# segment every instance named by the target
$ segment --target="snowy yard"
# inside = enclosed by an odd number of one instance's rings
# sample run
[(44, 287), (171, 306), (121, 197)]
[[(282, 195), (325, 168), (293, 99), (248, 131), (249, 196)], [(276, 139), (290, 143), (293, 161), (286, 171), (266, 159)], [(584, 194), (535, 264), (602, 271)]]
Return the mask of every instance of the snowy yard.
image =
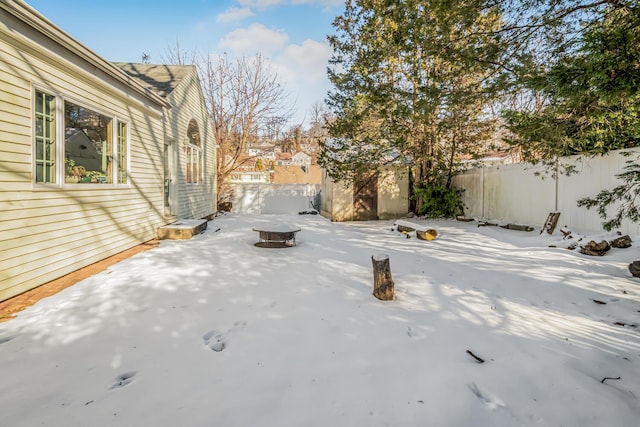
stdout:
[[(439, 233), (435, 241), (422, 241), (391, 231), (392, 221), (335, 224), (319, 216), (269, 216), (227, 215), (210, 222), (208, 231), (189, 241), (163, 241), (158, 248), (136, 255), (20, 313), (16, 319), (0, 324), (0, 424), (8, 426), (417, 426), (634, 426), (640, 418), (640, 326), (640, 279), (632, 278), (626, 265), (640, 257), (638, 236), (630, 249), (613, 249), (602, 258), (547, 245), (563, 241), (560, 233), (549, 236), (453, 221), (428, 221)], [(251, 228), (271, 221), (288, 222), (301, 228), (297, 247), (280, 249), (256, 248), (257, 234)], [(382, 302), (372, 297), (372, 254), (388, 253), (396, 289), (396, 301)], [(479, 364), (466, 350), (486, 361)]]

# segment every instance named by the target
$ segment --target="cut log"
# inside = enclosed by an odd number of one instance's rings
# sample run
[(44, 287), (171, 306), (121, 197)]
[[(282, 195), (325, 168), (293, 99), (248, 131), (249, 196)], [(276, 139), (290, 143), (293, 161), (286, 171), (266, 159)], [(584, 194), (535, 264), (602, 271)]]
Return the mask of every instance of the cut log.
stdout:
[(632, 242), (631, 238), (627, 235), (625, 235), (617, 238), (609, 242), (612, 247), (619, 248), (627, 248), (632, 246)]
[(404, 233), (409, 232), (413, 232), (415, 229), (411, 227), (399, 224), (397, 227), (398, 232)]
[(605, 253), (609, 251), (610, 247), (609, 243), (605, 241), (598, 242), (591, 240), (588, 244), (581, 247), (581, 253), (592, 256), (601, 256), (605, 255)]
[(416, 230), (416, 235), (418, 239), (430, 241), (435, 239), (438, 235), (437, 231), (434, 229), (429, 229), (424, 231), (420, 230)]
[(378, 255), (372, 256), (372, 260), (374, 280), (374, 287), (373, 294), (377, 299), (386, 301), (394, 299), (394, 282), (391, 273), (389, 257), (385, 254), (380, 254)]

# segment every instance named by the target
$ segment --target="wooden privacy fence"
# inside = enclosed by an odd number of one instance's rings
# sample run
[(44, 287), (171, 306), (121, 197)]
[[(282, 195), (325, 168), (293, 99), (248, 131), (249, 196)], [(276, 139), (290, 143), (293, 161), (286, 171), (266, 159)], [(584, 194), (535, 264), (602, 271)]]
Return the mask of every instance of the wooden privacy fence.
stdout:
[[(577, 156), (566, 157), (559, 160), (559, 173), (556, 180), (554, 171), (545, 170), (543, 166), (527, 164), (517, 164), (501, 165), (472, 169), (454, 178), (453, 184), (456, 188), (463, 189), (463, 201), (465, 205), (465, 216), (481, 219), (491, 219), (542, 227), (549, 212), (560, 212), (558, 226), (567, 226), (575, 230), (594, 232), (602, 232), (602, 220), (594, 208), (590, 210), (577, 206), (577, 201), (582, 198), (594, 196), (603, 189), (611, 189), (622, 182), (615, 176), (623, 172), (627, 160), (636, 160), (640, 154), (640, 149), (615, 151), (605, 156), (589, 158)], [(624, 234), (636, 235), (640, 233), (640, 225), (624, 221), (619, 230)], [(576, 171), (567, 176), (561, 172), (567, 165)], [(615, 212), (615, 207), (611, 207), (609, 212)], [(628, 157), (622, 153), (632, 153)]]

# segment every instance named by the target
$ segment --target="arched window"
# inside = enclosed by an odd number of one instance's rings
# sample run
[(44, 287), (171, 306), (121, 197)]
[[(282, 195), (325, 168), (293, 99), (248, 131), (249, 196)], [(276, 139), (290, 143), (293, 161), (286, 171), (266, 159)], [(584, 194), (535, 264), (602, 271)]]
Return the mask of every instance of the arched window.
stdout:
[(195, 119), (191, 119), (187, 127), (187, 142), (185, 150), (186, 158), (186, 182), (192, 184), (203, 183), (202, 154), (201, 140), (198, 123)]

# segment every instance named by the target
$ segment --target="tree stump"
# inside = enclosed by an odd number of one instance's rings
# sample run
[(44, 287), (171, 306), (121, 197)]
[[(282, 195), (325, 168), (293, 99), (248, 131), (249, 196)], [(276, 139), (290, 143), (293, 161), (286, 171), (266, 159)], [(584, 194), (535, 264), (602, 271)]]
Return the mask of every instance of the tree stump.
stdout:
[(374, 280), (374, 287), (373, 294), (377, 299), (386, 301), (394, 299), (394, 284), (391, 273), (389, 257), (385, 254), (380, 254), (378, 255), (372, 256), (372, 260)]
[(631, 274), (635, 277), (636, 277), (640, 278), (640, 261), (637, 260), (630, 263), (628, 267)]

